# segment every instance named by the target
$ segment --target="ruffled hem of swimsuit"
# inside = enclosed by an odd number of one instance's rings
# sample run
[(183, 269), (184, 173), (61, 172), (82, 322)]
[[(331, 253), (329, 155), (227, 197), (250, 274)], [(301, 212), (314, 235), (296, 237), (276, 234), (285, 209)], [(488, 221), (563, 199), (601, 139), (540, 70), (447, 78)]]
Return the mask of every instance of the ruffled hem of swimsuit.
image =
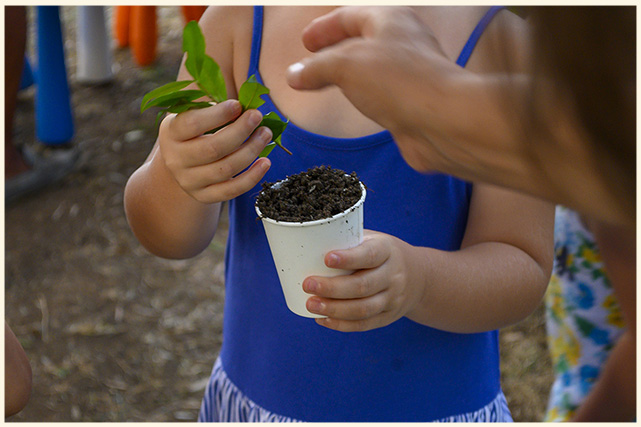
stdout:
[[(205, 392), (198, 419), (199, 422), (301, 422), (303, 421), (273, 413), (260, 406), (244, 395), (228, 377), (223, 368), (219, 357), (215, 364)], [(440, 419), (434, 422), (513, 422), (504, 394), (501, 390), (492, 402), (476, 411), (452, 416)]]

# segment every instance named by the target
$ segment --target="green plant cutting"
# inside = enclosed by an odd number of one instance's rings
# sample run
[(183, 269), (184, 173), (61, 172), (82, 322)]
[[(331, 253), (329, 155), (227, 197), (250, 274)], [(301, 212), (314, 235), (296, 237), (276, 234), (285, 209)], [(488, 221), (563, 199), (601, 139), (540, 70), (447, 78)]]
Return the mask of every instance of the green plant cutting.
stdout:
[[(150, 108), (155, 107), (161, 108), (156, 117), (156, 125), (165, 113), (180, 113), (193, 109), (199, 109), (212, 106), (211, 101), (219, 103), (227, 99), (227, 94), (225, 81), (219, 66), (213, 59), (205, 53), (205, 40), (201, 30), (196, 21), (190, 21), (185, 27), (183, 33), (183, 50), (187, 55), (185, 62), (185, 67), (193, 79), (170, 82), (147, 93), (143, 98), (141, 104), (141, 113)], [(238, 99), (244, 111), (257, 108), (265, 102), (261, 96), (269, 93), (269, 89), (257, 81), (256, 77), (252, 74), (241, 86), (238, 93)], [(275, 112), (270, 112), (264, 116), (259, 126), (267, 126), (272, 132), (272, 142), (265, 147), (259, 156), (266, 157), (277, 145), (291, 155), (290, 151), (281, 144), (281, 135), (288, 123), (283, 121)], [(186, 87), (195, 83), (199, 89), (186, 89)], [(205, 132), (214, 133), (224, 126)], [(207, 97), (210, 101), (202, 101)]]

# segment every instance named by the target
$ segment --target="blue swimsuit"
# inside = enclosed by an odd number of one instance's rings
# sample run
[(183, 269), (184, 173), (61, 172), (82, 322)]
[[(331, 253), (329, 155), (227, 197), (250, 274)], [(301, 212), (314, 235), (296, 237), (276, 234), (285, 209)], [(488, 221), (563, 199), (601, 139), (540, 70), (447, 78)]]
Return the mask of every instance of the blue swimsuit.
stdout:
[[(264, 231), (253, 206), (261, 185), (257, 185), (253, 190), (231, 201), (229, 207), (230, 223), (226, 257), (226, 287), (222, 348), (205, 393), (199, 417), (199, 421), (311, 421), (315, 422), (470, 421), (512, 421), (500, 384), (498, 332), (455, 334), (431, 328), (403, 318), (385, 327), (366, 332), (342, 333), (319, 326), (313, 320), (292, 314), (286, 306)], [(458, 250), (465, 231), (472, 188), (471, 184), (443, 174), (419, 174), (404, 162), (388, 130), (359, 138), (333, 138), (311, 133), (290, 123), (283, 136), (283, 144), (295, 154), (291, 156), (276, 148), (270, 155), (272, 166), (264, 180), (273, 182), (315, 166), (326, 165), (357, 173), (369, 189), (363, 212), (365, 228), (391, 234), (413, 245), (452, 251)], [(258, 68), (262, 33), (262, 7), (255, 7), (250, 74), (262, 81)], [(459, 58), (459, 65), (464, 66), (478, 38), (498, 8), (492, 8), (479, 24)], [(267, 95), (262, 112), (279, 111)]]

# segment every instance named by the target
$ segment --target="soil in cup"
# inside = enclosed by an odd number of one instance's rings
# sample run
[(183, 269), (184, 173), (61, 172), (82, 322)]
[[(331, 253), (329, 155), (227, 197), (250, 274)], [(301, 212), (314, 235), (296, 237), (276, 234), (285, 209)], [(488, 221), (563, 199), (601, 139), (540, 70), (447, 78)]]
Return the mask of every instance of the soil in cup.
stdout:
[(360, 199), (362, 195), (360, 181), (355, 172), (348, 174), (342, 170), (326, 166), (318, 166), (288, 177), (277, 185), (273, 183), (263, 183), (261, 192), (258, 196), (256, 204), (263, 216), (279, 221), (290, 222), (301, 222), (312, 221), (331, 217), (344, 211), (355, 205)]

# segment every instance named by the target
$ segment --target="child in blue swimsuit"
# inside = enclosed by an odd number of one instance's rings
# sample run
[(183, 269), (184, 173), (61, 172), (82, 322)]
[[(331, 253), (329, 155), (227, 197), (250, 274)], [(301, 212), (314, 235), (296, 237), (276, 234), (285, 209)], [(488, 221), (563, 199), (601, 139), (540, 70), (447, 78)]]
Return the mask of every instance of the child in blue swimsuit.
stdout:
[[(552, 261), (554, 207), (542, 201), (484, 184), (472, 184), (443, 174), (418, 174), (404, 162), (389, 132), (360, 114), (337, 89), (300, 93), (288, 87), (284, 77), (287, 66), (308, 54), (300, 39), (301, 30), (313, 19), (327, 12), (327, 7), (210, 7), (201, 20), (208, 53), (221, 65), (230, 98), (236, 97), (238, 87), (252, 74), (271, 90), (259, 112), (274, 111), (291, 121), (282, 138), (293, 156), (275, 149), (268, 158), (255, 159), (271, 137), (269, 130), (256, 128), (262, 115), (254, 109), (241, 114), (237, 102), (232, 100), (201, 110), (165, 117), (157, 141), (147, 161), (129, 179), (124, 202), (132, 230), (147, 249), (162, 257), (187, 258), (204, 251), (215, 233), (223, 201), (229, 201), (229, 234), (225, 263), (225, 301), (222, 348), (205, 393), (199, 419), (203, 421), (312, 421), (316, 422), (467, 421), (511, 421), (500, 383), (497, 329), (525, 318), (540, 304), (548, 282)], [(359, 247), (327, 254), (327, 266), (355, 271), (347, 276), (307, 278), (303, 287), (312, 295), (307, 303), (308, 310), (328, 316), (317, 320), (299, 317), (287, 309), (264, 232), (253, 207), (262, 180), (275, 181), (321, 164), (356, 173), (369, 188), (364, 208), (365, 239)], [(492, 72), (491, 57), (482, 53), (493, 21), (498, 32), (522, 28), (519, 18), (496, 7), (417, 8), (418, 13), (434, 31), (447, 53), (462, 66)], [(207, 130), (232, 122), (214, 135), (203, 135)], [(183, 67), (178, 79), (188, 78)]]

